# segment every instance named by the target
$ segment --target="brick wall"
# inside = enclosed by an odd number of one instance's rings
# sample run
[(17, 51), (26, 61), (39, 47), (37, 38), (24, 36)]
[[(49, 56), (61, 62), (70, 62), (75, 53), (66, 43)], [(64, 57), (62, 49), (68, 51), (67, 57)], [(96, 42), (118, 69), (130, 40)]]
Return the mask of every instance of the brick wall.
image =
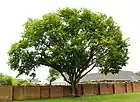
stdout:
[(140, 83), (138, 82), (134, 82), (133, 85), (133, 91), (136, 92), (140, 91)]
[(13, 89), (13, 100), (23, 100), (24, 98), (24, 86), (14, 86)]
[(62, 97), (63, 97), (63, 87), (61, 86), (51, 86), (50, 95), (51, 98)]
[[(68, 97), (72, 95), (71, 88), (70, 86), (37, 86), (0, 86), (0, 100), (17, 100), (34, 99), (52, 98), (61, 97)], [(135, 92), (140, 91), (140, 83), (136, 82), (132, 83), (118, 83), (110, 84), (112, 83), (104, 84), (80, 84), (78, 85), (79, 95), (89, 95), (106, 94), (124, 93), (131, 92)]]
[(24, 88), (24, 98), (27, 99), (40, 99), (40, 87), (38, 86), (27, 86), (25, 87)]
[(12, 100), (12, 93), (13, 89), (12, 91), (12, 86), (0, 86), (0, 101), (5, 100)]
[(83, 94), (86, 95), (95, 95), (99, 94), (98, 85), (99, 84), (83, 84)]
[(100, 84), (100, 94), (113, 94), (113, 84)]
[(126, 93), (126, 89), (125, 85), (126, 87), (125, 83), (116, 83), (114, 84), (115, 92), (116, 93)]
[(49, 86), (40, 86), (40, 98), (44, 98), (42, 99), (46, 98), (50, 98), (50, 91)]
[(67, 97), (71, 96), (72, 92), (71, 93), (71, 88), (68, 86), (63, 86), (63, 97)]
[(40, 87), (38, 86), (25, 86), (27, 87), (21, 86), (17, 86), (19, 87), (13, 87), (13, 98), (14, 100), (18, 100), (31, 99), (39, 99), (40, 97)]
[(126, 83), (126, 88), (127, 92), (133, 92), (133, 86), (132, 85), (134, 84), (130, 83)]

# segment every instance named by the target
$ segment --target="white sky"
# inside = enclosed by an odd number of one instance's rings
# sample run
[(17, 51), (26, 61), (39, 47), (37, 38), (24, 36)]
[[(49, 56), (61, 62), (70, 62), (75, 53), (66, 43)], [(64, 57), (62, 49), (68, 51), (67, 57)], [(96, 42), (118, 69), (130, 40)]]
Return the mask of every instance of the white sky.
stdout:
[[(140, 41), (140, 27), (140, 11), (139, 13), (140, 7), (140, 0), (0, 0), (0, 51), (0, 73), (8, 74), (9, 75), (16, 76), (16, 72), (14, 72), (10, 70), (8, 65), (7, 64), (8, 60), (8, 56), (7, 53), (12, 43), (16, 42), (20, 39), (21, 33), (23, 30), (23, 25), (29, 17), (32, 18), (40, 17), (46, 13), (50, 12), (55, 11), (59, 8), (67, 7), (82, 8), (84, 7), (92, 10), (101, 12), (113, 17), (116, 22), (121, 26), (121, 29), (124, 35), (124, 38), (130, 38), (129, 44), (131, 45), (129, 49), (130, 55), (129, 64), (123, 69), (126, 70), (130, 70), (134, 72), (139, 71), (139, 67), (140, 65), (139, 61), (140, 55), (140, 45), (139, 47)], [(48, 69), (44, 67), (37, 70), (37, 77), (42, 80), (46, 78), (48, 74)]]

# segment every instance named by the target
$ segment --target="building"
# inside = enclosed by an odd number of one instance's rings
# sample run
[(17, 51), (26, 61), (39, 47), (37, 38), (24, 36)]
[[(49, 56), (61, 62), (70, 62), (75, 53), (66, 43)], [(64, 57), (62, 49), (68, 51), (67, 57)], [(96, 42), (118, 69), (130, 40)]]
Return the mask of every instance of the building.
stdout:
[(88, 74), (79, 81), (81, 82), (88, 82), (103, 81), (113, 82), (116, 81), (139, 81), (140, 80), (140, 76), (139, 76), (135, 73), (134, 73), (131, 71), (121, 71), (117, 74), (114, 74), (114, 75), (110, 73), (106, 75), (105, 75), (98, 73), (94, 73)]

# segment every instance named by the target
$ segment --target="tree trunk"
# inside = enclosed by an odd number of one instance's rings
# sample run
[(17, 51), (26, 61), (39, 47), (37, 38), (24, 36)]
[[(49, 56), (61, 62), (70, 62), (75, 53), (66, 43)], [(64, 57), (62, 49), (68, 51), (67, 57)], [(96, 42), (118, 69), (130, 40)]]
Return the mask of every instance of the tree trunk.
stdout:
[(52, 83), (51, 80), (49, 84), (51, 87)]
[(78, 84), (73, 82), (72, 82), (71, 86), (72, 90), (72, 96), (75, 97), (79, 97), (80, 96), (78, 90)]

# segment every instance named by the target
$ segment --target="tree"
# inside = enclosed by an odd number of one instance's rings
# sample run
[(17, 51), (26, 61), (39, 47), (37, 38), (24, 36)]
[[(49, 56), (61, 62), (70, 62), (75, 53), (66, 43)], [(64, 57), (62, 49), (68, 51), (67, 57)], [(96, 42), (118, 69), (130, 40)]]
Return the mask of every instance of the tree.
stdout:
[(24, 25), (24, 30), (22, 34), (22, 37), (20, 41), (12, 45), (9, 51), (9, 57), (10, 55), (9, 62), (10, 68), (13, 70), (19, 70), (19, 75), (24, 74), (28, 75), (35, 76), (35, 69), (43, 65), (44, 66), (51, 67), (58, 71), (62, 76), (66, 82), (70, 84), (72, 88), (72, 92), (73, 96), (78, 96), (78, 83), (82, 77), (83, 77), (88, 73), (94, 68), (99, 68), (100, 72), (104, 74), (111, 73), (118, 73), (120, 69), (127, 64), (128, 56), (128, 45), (127, 40), (123, 40), (122, 33), (119, 26), (115, 23), (112, 17), (108, 17), (104, 14), (96, 12), (93, 12), (87, 9), (64, 8), (65, 9), (60, 9), (56, 12), (46, 14), (39, 19), (29, 19)]
[(52, 68), (50, 68), (49, 71), (49, 75), (47, 79), (49, 82), (51, 86), (51, 83), (60, 77), (60, 73), (56, 70)]
[(30, 81), (21, 79), (18, 79), (18, 84), (16, 85), (22, 86), (33, 85)]
[(137, 76), (140, 76), (140, 71), (139, 71), (135, 73)]
[(22, 85), (26, 86), (27, 85), (34, 85), (32, 83), (26, 80), (19, 79), (11, 77), (12, 76), (5, 75), (0, 73), (0, 85), (14, 85), (12, 86)]
[(0, 74), (0, 85), (12, 85), (12, 77), (7, 75)]

